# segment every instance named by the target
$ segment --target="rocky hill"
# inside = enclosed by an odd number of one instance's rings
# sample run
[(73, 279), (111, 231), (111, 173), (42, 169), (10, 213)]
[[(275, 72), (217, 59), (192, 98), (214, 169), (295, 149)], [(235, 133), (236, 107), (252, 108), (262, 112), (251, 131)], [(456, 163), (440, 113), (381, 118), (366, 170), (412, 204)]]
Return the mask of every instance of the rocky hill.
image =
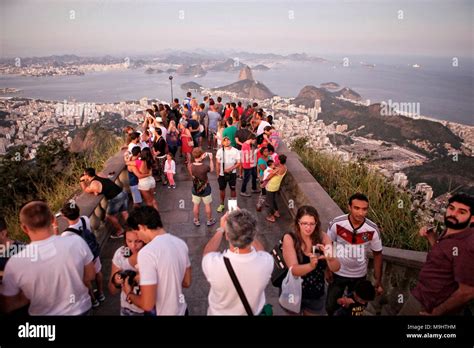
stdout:
[(199, 92), (202, 88), (203, 90), (203, 86), (193, 81), (189, 81), (191, 82), (187, 82), (180, 85), (181, 89), (190, 91), (194, 91)]
[(247, 66), (246, 66), (242, 68), (239, 74), (239, 80), (254, 80), (253, 75), (251, 69)]
[(305, 86), (299, 93), (295, 99), (293, 99), (291, 103), (295, 105), (303, 105), (307, 108), (313, 108), (315, 104), (315, 99), (319, 99), (323, 101), (330, 97), (330, 93), (324, 89), (315, 87), (316, 86)]
[(229, 92), (236, 93), (238, 97), (242, 98), (253, 99), (259, 99), (261, 100), (268, 99), (276, 95), (268, 89), (264, 84), (254, 80), (245, 79), (231, 84), (213, 89), (214, 90), (225, 91)]

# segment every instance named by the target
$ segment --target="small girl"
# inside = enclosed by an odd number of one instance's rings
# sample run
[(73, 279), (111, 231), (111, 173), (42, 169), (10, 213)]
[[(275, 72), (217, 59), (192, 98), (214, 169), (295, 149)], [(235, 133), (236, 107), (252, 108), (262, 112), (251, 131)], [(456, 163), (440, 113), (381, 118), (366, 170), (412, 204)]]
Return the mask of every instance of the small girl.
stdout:
[(170, 152), (167, 155), (167, 160), (165, 161), (164, 172), (166, 174), (168, 181), (168, 188), (172, 188), (175, 189), (176, 187), (174, 180), (175, 168), (175, 161), (173, 160), (173, 156)]

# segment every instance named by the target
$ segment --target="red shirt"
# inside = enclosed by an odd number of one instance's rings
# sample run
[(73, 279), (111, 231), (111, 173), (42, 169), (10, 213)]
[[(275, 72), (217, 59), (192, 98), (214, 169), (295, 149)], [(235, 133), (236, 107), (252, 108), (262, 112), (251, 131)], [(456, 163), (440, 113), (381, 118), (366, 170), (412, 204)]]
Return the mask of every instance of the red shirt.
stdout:
[(461, 283), (474, 287), (474, 228), (469, 228), (462, 232), (440, 238), (428, 253), (426, 261), (419, 274), (418, 282), (416, 286), (412, 291), (413, 295), (429, 313), (436, 307), (448, 299), (457, 289)]
[(226, 119), (230, 116), (232, 109), (228, 108), (230, 109), (226, 109), (225, 112), (224, 118)]
[(242, 145), (241, 150), (241, 160), (242, 168), (245, 169), (249, 169), (256, 166), (257, 160), (256, 156), (255, 155), (255, 150), (253, 149), (252, 148), (250, 144), (244, 142)]
[(240, 116), (243, 114), (244, 110), (244, 108), (242, 107), (237, 107), (237, 110)]

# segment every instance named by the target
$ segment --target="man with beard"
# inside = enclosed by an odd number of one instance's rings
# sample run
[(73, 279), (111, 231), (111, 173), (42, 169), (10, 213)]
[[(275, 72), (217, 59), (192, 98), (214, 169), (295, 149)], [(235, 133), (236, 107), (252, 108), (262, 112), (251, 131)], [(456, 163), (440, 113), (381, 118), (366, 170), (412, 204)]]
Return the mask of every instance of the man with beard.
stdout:
[(431, 230), (424, 227), (420, 230), (420, 235), (428, 240), (432, 248), (428, 253), (426, 261), (419, 274), (418, 283), (398, 315), (452, 315), (461, 314), (466, 305), (474, 298), (474, 228), (470, 226), (474, 223), (474, 197), (460, 192), (450, 198), (444, 220), (446, 229), (439, 237)]

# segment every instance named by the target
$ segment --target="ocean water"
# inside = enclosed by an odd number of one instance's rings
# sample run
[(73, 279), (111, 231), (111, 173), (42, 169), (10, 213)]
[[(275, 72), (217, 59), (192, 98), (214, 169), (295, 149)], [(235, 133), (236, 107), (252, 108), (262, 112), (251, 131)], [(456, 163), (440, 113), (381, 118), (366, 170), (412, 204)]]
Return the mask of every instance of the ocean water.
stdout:
[[(438, 119), (474, 125), (474, 65), (472, 61), (460, 59), (458, 67), (453, 67), (451, 58), (405, 58), (388, 60), (384, 57), (351, 57), (349, 66), (345, 67), (340, 64), (342, 57), (334, 57), (334, 61), (326, 63), (281, 61), (268, 71), (253, 71), (254, 78), (262, 82), (276, 94), (285, 97), (295, 97), (304, 86), (311, 85), (318, 86), (322, 83), (331, 81), (337, 83), (342, 87), (349, 87), (371, 102), (389, 101), (404, 103), (420, 103), (420, 114)], [(19, 96), (52, 100), (74, 99), (78, 101), (102, 103), (129, 100), (135, 100), (145, 97), (169, 101), (171, 97), (169, 74), (145, 74), (143, 69), (89, 73), (82, 76), (30, 77), (10, 75), (0, 75), (0, 88), (9, 87), (21, 89), (23, 92), (1, 96)], [(183, 82), (194, 81), (206, 87), (218, 87), (237, 81), (238, 73), (222, 72), (209, 72), (203, 77), (197, 78), (190, 76), (173, 76), (173, 96), (182, 99), (186, 94), (180, 87)], [(360, 65), (361, 61), (372, 64), (376, 64), (375, 69)], [(413, 68), (412, 64), (419, 64), (422, 68)]]

